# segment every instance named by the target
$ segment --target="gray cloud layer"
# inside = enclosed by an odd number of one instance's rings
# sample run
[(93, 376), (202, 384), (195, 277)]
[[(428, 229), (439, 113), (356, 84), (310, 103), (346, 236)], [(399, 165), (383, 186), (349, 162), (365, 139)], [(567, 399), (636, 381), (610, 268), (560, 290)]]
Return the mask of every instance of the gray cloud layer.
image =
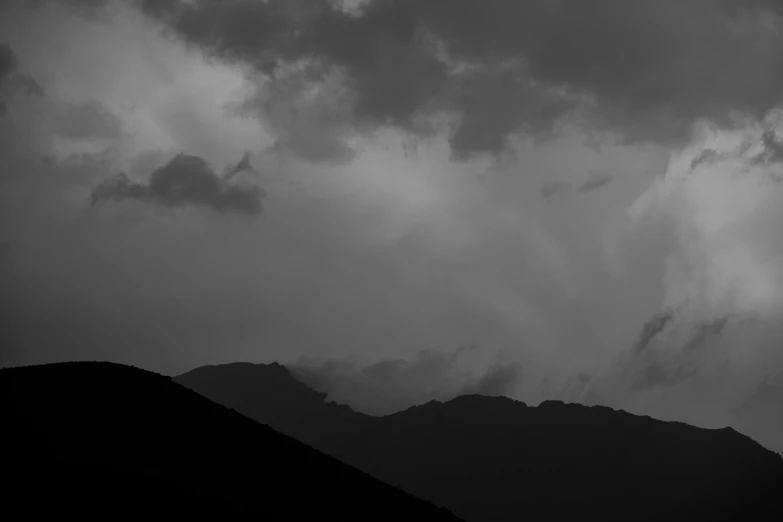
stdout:
[(628, 139), (651, 139), (669, 143), (686, 137), (689, 122), (700, 116), (726, 121), (732, 110), (760, 115), (781, 101), (783, 90), (783, 40), (779, 5), (764, 1), (714, 0), (603, 0), (591, 2), (576, 0), (515, 2), (506, 0), (374, 0), (364, 5), (360, 17), (343, 11), (327, 0), (193, 2), (140, 0), (142, 10), (166, 24), (177, 36), (222, 58), (252, 65), (266, 73), (277, 74), (293, 61), (309, 60), (309, 85), (336, 70), (342, 73), (352, 96), (352, 116), (356, 122), (388, 123), (412, 129), (419, 115), (447, 109), (461, 116), (461, 124), (451, 140), (455, 155), (500, 151), (508, 135), (517, 130), (547, 131), (558, 117), (579, 108), (587, 111), (592, 123), (620, 130)]

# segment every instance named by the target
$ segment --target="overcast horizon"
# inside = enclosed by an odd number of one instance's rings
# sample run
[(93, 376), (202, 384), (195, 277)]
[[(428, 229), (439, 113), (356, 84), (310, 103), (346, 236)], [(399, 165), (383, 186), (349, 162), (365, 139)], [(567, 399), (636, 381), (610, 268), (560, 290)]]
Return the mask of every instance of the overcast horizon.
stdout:
[(766, 0), (559, 0), (370, 0), (364, 1), (6, 0), (0, 8), (0, 300), (4, 319), (0, 367), (75, 360), (111, 360), (174, 376), (204, 364), (284, 362), (337, 400), (377, 415), (462, 393), (500, 394), (534, 404), (550, 398), (606, 406), (711, 428), (729, 425), (783, 454), (783, 148), (783, 3)]

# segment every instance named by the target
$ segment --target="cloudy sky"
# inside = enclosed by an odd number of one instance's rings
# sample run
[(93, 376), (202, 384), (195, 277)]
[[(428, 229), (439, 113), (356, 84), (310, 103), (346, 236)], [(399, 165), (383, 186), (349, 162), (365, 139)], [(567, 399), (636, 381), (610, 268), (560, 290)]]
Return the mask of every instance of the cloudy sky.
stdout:
[(162, 0), (6, 0), (0, 12), (0, 269), (3, 366), (81, 359), (114, 360), (173, 375), (200, 365), (241, 360), (288, 363), (315, 386), (366, 412), (383, 413), (460, 393), (505, 394), (534, 404), (548, 398), (607, 405), (709, 427), (730, 425), (783, 452), (783, 204), (783, 8), (774, 0), (351, 0)]

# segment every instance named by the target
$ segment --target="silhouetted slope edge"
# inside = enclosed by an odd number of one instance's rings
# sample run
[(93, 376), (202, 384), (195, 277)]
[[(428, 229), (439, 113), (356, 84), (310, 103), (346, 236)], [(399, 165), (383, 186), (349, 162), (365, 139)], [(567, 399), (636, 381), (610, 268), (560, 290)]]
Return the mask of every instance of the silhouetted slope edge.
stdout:
[(159, 375), (124, 365), (86, 362), (44, 365), (0, 370), (0, 423), (2, 430), (3, 509), (8, 513), (23, 513), (27, 519), (39, 515), (74, 515), (110, 519), (128, 516), (214, 516), (223, 519), (249, 515), (302, 520), (337, 517), (342, 520), (458, 520), (448, 512), (383, 483), (335, 459), (207, 399)]
[(589, 407), (548, 400), (534, 408), (508, 398), (465, 395), (444, 403), (434, 401), (383, 417), (371, 417), (324, 400), (324, 395), (307, 388), (279, 365), (255, 365), (243, 363), (200, 368), (175, 378), (177, 382), (264, 423), (281, 430), (409, 492), (448, 508), (467, 521), (514, 520), (530, 515), (551, 517), (591, 515), (636, 520), (681, 519), (746, 520), (780, 512), (783, 501), (783, 458), (732, 429), (708, 430), (677, 422), (666, 422), (600, 406)]
[(365, 432), (368, 427), (378, 422), (377, 418), (354, 411), (348, 406), (326, 401), (326, 394), (317, 392), (294, 378), (284, 366), (276, 363), (268, 364), (233, 363), (222, 365), (200, 367), (174, 378), (175, 382), (195, 391), (216, 402), (230, 407), (241, 413), (332, 455), (342, 455), (343, 447), (351, 443), (352, 435)]

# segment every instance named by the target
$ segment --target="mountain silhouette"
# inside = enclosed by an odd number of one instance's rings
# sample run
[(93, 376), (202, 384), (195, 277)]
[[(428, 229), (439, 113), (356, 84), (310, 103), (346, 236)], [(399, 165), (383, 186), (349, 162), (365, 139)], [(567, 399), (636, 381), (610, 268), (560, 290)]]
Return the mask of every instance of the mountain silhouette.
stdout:
[(16, 513), (26, 519), (72, 515), (82, 519), (124, 519), (130, 517), (210, 517), (221, 520), (252, 516), (268, 519), (313, 520), (321, 519), (398, 521), (403, 519), (457, 521), (448, 511), (411, 496), (306, 445), (239, 414), (173, 382), (170, 378), (132, 367), (109, 363), (80, 362), (0, 369), (0, 435), (2, 443), (3, 513)]
[(226, 365), (201, 367), (174, 378), (174, 381), (216, 402), (227, 406), (246, 416), (258, 421), (323, 451), (339, 458), (346, 456), (342, 448), (349, 445), (354, 436), (363, 433), (379, 422), (379, 418), (357, 412), (348, 406), (326, 401), (326, 394), (317, 392), (293, 377), (287, 368), (280, 364), (256, 365), (249, 363), (231, 363)]
[(446, 508), (468, 521), (518, 520), (527, 517), (600, 516), (611, 519), (658, 520), (746, 520), (780, 511), (783, 498), (783, 459), (732, 428), (710, 430), (675, 422), (666, 422), (605, 407), (546, 401), (535, 407), (503, 397), (464, 395), (444, 403), (434, 401), (383, 417), (372, 417), (325, 400), (326, 396), (297, 381), (282, 365), (234, 364), (202, 367), (176, 377), (175, 381), (262, 423), (267, 424), (391, 484)]

